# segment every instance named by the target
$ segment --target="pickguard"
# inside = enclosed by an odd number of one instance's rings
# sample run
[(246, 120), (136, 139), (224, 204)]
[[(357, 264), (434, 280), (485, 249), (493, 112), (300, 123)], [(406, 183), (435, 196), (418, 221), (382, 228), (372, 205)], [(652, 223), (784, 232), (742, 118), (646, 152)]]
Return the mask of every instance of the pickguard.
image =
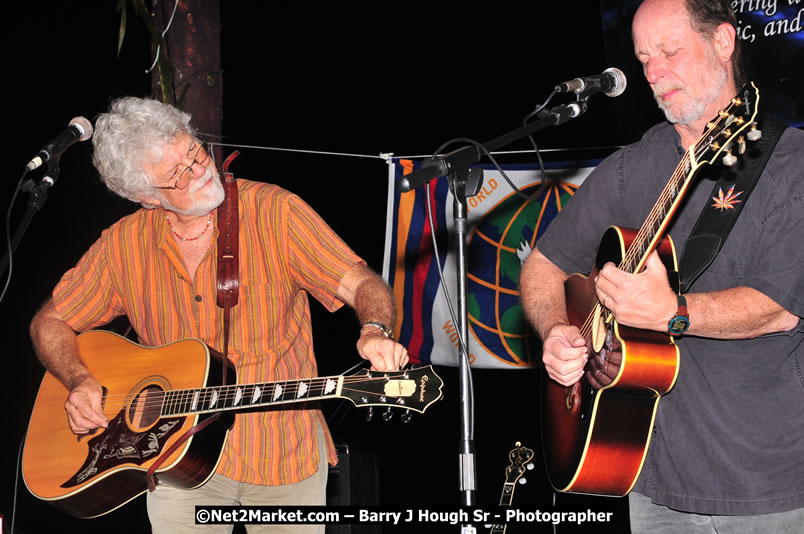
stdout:
[(133, 432), (126, 423), (124, 417), (124, 411), (120, 411), (109, 423), (108, 427), (100, 434), (87, 441), (88, 451), (86, 460), (74, 476), (60, 486), (66, 488), (79, 485), (100, 473), (106, 472), (122, 463), (140, 465), (148, 460), (159, 456), (169, 438), (180, 429), (185, 418), (181, 417), (159, 419), (153, 427), (141, 432)]

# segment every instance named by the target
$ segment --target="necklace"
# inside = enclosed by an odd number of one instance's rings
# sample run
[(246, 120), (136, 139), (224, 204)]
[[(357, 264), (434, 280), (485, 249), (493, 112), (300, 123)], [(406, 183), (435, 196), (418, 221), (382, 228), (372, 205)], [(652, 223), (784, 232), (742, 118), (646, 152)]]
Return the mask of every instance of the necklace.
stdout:
[(210, 212), (207, 223), (203, 230), (197, 235), (193, 237), (186, 238), (177, 233), (173, 227), (166, 213), (165, 215), (166, 221), (171, 231), (176, 237), (182, 241), (193, 241), (198, 239), (202, 237), (210, 226), (212, 222), (212, 213)]

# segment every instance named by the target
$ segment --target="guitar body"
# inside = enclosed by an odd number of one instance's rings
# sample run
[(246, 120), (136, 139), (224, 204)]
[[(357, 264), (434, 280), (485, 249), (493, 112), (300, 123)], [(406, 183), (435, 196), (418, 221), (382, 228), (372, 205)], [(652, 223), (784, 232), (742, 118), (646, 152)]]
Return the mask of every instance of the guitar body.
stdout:
[[(564, 387), (546, 377), (543, 391), (542, 430), (545, 459), (551, 484), (559, 491), (621, 496), (629, 492), (639, 476), (649, 444), (659, 398), (673, 387), (678, 373), (679, 363), (678, 349), (670, 336), (662, 333), (636, 329), (618, 324), (605, 313), (600, 313), (586, 340), (590, 356), (583, 379), (571, 387)], [(597, 303), (594, 282), (597, 272), (609, 261), (619, 265), (637, 233), (632, 230), (611, 226), (602, 239), (593, 271), (588, 277), (577, 274), (570, 276), (565, 284), (567, 310), (570, 323), (580, 328), (587, 319), (587, 314)], [(677, 271), (675, 254), (671, 239), (667, 237), (656, 247), (669, 274)], [(671, 285), (677, 285), (677, 280), (671, 280)]]
[[(85, 363), (106, 390), (104, 412), (110, 427), (79, 437), (71, 433), (63, 407), (69, 392), (52, 374), (46, 373), (36, 399), (24, 446), (22, 471), (25, 482), (32, 494), (82, 518), (95, 517), (116, 509), (147, 490), (146, 472), (158, 457), (187, 431), (210, 415), (160, 417), (158, 410), (148, 409), (160, 402), (164, 391), (220, 384), (221, 368), (219, 357), (198, 340), (185, 340), (155, 348), (142, 347), (110, 332), (92, 331), (78, 336), (79, 351)], [(191, 488), (201, 485), (214, 473), (229, 430), (234, 420), (234, 413), (223, 413), (220, 418), (203, 431), (189, 438), (176, 448), (156, 471), (158, 478), (180, 487)], [(227, 378), (230, 383), (236, 380), (234, 367), (229, 363)]]
[(63, 408), (69, 392), (53, 375), (46, 373), (36, 399), (24, 445), (22, 471), (26, 485), (33, 495), (81, 518), (95, 517), (115, 509), (148, 490), (148, 473), (151, 468), (160, 480), (188, 489), (203, 485), (215, 471), (236, 412), (325, 399), (345, 399), (360, 407), (383, 407), (389, 414), (392, 409), (405, 410), (400, 419), (407, 422), (411, 411), (422, 413), (442, 397), (443, 382), (430, 366), (390, 371), (365, 370), (348, 376), (313, 377), (238, 385), (234, 366), (227, 361), (227, 384), (222, 384), (222, 356), (194, 338), (158, 347), (143, 347), (115, 334), (102, 331), (91, 331), (78, 336), (78, 350), (84, 362), (104, 389), (103, 410), (109, 426), (79, 437), (70, 430)]

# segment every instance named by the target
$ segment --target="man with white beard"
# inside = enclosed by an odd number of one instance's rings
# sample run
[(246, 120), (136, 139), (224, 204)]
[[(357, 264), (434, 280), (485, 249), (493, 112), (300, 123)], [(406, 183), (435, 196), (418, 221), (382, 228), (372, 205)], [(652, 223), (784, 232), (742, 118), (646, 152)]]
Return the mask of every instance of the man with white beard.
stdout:
[[(223, 353), (223, 312), (216, 304), (216, 255), (220, 223), (216, 208), (224, 201), (225, 191), (206, 145), (192, 132), (189, 115), (158, 101), (127, 97), (114, 102), (96, 121), (93, 161), (107, 187), (144, 207), (107, 228), (74, 268), (66, 273), (30, 325), (34, 346), (42, 363), (70, 392), (65, 404), (70, 429), (80, 437), (108, 424), (102, 408), (104, 390), (77, 353), (76, 334), (105, 324), (117, 316), (126, 314), (142, 345), (160, 346), (185, 338), (196, 338)], [(396, 311), (394, 298), (387, 285), (297, 196), (272, 184), (238, 180), (239, 299), (231, 311), (228, 356), (237, 369), (238, 383), (245, 384), (316, 377), (317, 369), (313, 351), (308, 292), (332, 312), (345, 303), (354, 308), (362, 325), (356, 351), (379, 371), (398, 369), (409, 361), (405, 348), (395, 342), (388, 325), (393, 325)], [(186, 490), (162, 484), (148, 494), (148, 514), (154, 532), (229, 532), (232, 525), (195, 525), (194, 505), (324, 505), (328, 461), (337, 462), (333, 441), (317, 403), (293, 404), (290, 409), (238, 413), (222, 452), (214, 475), (198, 489)], [(323, 532), (323, 525), (282, 526), (248, 525), (249, 532)]]

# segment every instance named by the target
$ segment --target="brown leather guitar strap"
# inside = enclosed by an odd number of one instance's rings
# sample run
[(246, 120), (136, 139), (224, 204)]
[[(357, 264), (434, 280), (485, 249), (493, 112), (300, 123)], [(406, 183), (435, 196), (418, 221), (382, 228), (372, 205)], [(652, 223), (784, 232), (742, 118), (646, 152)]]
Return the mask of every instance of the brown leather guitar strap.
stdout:
[[(239, 233), (239, 213), (237, 183), (232, 173), (228, 172), (229, 165), (239, 155), (239, 151), (235, 151), (227, 157), (223, 164), (223, 185), (225, 193), (224, 201), (218, 208), (217, 218), (219, 233), (217, 247), (217, 306), (223, 308), (223, 337), (222, 384), (227, 384), (227, 371), (231, 308), (237, 304), (239, 293), (238, 237)], [(220, 412), (205, 419), (188, 430), (160, 455), (147, 471), (146, 478), (149, 491), (155, 491), (157, 480), (155, 472), (164, 461), (188, 439), (214, 422), (221, 416)]]

